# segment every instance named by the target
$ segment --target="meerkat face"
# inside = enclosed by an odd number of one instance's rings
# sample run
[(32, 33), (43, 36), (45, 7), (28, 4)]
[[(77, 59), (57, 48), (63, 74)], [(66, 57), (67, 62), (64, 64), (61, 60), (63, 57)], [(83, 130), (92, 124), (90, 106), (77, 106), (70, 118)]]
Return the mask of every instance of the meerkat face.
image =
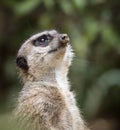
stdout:
[(49, 31), (45, 31), (41, 33), (36, 34), (31, 37), (24, 43), (23, 44), (19, 50), (16, 60), (17, 66), (21, 69), (25, 71), (31, 70), (37, 68), (35, 67), (39, 67), (43, 68), (46, 66), (53, 66), (60, 63), (64, 60), (69, 60), (69, 61), (66, 62), (70, 62), (70, 59), (72, 53), (70, 44), (69, 43), (69, 38), (67, 34), (61, 34), (59, 33), (55, 30), (51, 30)]

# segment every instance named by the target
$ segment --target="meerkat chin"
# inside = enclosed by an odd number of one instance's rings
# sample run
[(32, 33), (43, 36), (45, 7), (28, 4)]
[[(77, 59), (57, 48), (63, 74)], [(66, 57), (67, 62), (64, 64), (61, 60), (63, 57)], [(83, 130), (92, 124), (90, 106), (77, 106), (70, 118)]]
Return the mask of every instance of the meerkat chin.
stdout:
[(86, 130), (84, 123), (79, 110), (76, 104), (75, 98), (73, 92), (70, 91), (67, 74), (68, 74), (69, 67), (73, 58), (73, 53), (72, 48), (69, 42), (70, 42), (69, 36), (66, 34), (61, 34), (55, 30), (51, 30), (49, 31), (45, 31), (34, 35), (27, 40), (20, 48), (17, 55), (16, 63), (20, 71), (20, 75), (22, 76), (24, 84), (23, 88), (20, 93), (17, 106), (15, 110), (15, 117), (21, 121), (17, 122), (21, 124), (21, 129), (30, 130)]

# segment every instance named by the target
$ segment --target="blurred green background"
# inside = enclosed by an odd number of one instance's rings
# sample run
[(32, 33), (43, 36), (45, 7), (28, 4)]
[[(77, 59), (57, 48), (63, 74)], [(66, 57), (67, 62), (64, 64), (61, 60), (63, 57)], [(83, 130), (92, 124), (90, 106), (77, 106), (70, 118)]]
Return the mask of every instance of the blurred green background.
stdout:
[(73, 62), (69, 75), (71, 83), (72, 88), (76, 94), (78, 104), (82, 111), (84, 117), (90, 127), (94, 130), (120, 130), (120, 0), (53, 0), (1, 0), (0, 3), (0, 130), (6, 130), (6, 121), (14, 107), (15, 102), (17, 98), (18, 92), (21, 90), (22, 86), (20, 79), (19, 80), (15, 62), (16, 54), (21, 44), (28, 38), (32, 35), (39, 32), (44, 31), (42, 30), (56, 29), (61, 32), (69, 34), (71, 39), (71, 43), (74, 49), (76, 55)]

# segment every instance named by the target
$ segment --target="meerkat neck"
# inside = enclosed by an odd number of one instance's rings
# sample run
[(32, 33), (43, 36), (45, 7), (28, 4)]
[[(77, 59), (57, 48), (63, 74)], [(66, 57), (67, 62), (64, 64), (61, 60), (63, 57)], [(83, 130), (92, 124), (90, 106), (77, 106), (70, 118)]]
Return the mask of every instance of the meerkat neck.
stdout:
[(69, 84), (67, 74), (64, 69), (63, 67), (59, 67), (61, 68), (56, 68), (55, 71), (55, 77), (57, 82), (59, 86), (62, 90), (68, 90), (70, 85)]
[[(43, 70), (39, 69), (40, 70), (35, 73), (34, 71), (34, 75), (31, 73), (27, 74), (27, 75), (24, 80), (25, 82), (23, 83), (29, 82), (34, 82), (32, 83), (37, 82), (38, 82), (42, 84), (56, 85), (57, 83), (57, 87), (61, 88), (59, 89), (67, 90), (69, 89), (68, 84), (67, 74), (65, 72), (64, 68), (60, 66), (55, 68), (53, 67), (52, 69), (52, 67), (48, 69), (48, 68)], [(47, 71), (44, 71), (45, 70)]]

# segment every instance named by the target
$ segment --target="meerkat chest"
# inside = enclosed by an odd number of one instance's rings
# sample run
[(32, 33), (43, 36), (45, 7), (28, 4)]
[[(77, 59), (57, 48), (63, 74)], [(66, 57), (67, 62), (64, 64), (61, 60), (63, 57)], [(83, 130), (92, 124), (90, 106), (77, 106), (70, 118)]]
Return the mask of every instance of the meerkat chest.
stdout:
[[(37, 87), (35, 85), (33, 90), (29, 85), (29, 88), (27, 89), (23, 89), (22, 94), (19, 99), (19, 103), (17, 109), (16, 114), (20, 120), (24, 121), (28, 126), (27, 130), (31, 128), (33, 129), (33, 126), (37, 126), (37, 130), (39, 129), (42, 130), (42, 127), (46, 129), (44, 130), (51, 130), (53, 129), (48, 129), (53, 127), (57, 128), (58, 126), (62, 129), (63, 125), (59, 126), (59, 122), (60, 123), (66, 124), (67, 127), (71, 130), (72, 126), (72, 117), (70, 107), (70, 105), (67, 100), (70, 102), (70, 99), (64, 96), (64, 94), (56, 87), (41, 86)], [(27, 122), (28, 121), (30, 122)], [(43, 124), (45, 125), (42, 125)]]
[(64, 94), (65, 100), (69, 109), (71, 112), (72, 114), (75, 110), (76, 107), (77, 109), (75, 98), (73, 92), (69, 91), (65, 91)]

